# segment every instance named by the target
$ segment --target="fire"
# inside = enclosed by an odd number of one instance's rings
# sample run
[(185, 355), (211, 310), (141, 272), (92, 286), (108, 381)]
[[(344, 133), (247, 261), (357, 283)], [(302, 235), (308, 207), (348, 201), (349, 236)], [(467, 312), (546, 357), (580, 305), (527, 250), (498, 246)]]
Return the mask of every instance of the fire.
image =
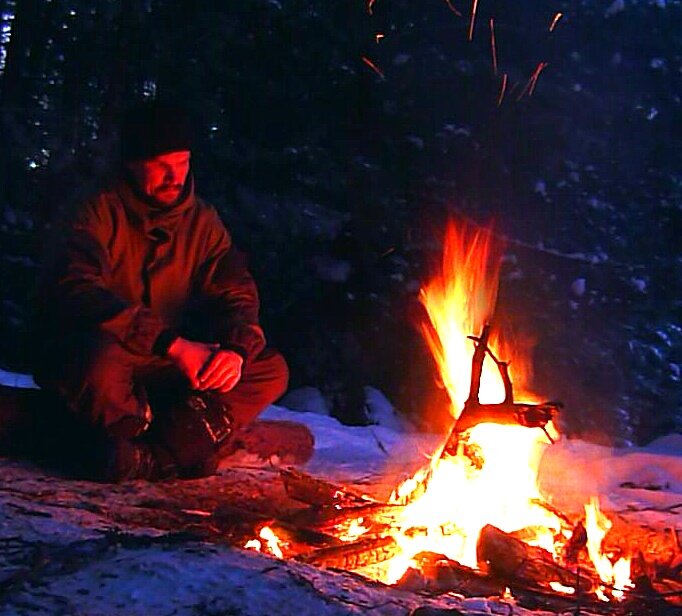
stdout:
[(280, 559), (285, 558), (281, 548), (281, 544), (279, 539), (273, 530), (268, 526), (263, 526), (259, 533), (260, 540), (256, 539), (252, 539), (246, 542), (244, 546), (245, 549), (251, 549), (259, 552), (264, 551)]
[[(382, 537), (392, 540), (397, 548), (381, 565), (368, 565), (360, 571), (368, 577), (388, 583), (397, 583), (409, 568), (419, 569), (417, 555), (423, 552), (437, 553), (471, 568), (479, 568), (477, 549), (482, 529), (489, 525), (505, 533), (516, 533), (528, 544), (549, 551), (548, 558), (561, 563), (563, 548), (573, 529), (566, 518), (556, 514), (545, 502), (536, 483), (541, 456), (550, 443), (550, 433), (559, 436), (550, 421), (541, 431), (532, 423), (462, 423), (471, 409), (490, 411), (492, 405), (512, 414), (529, 406), (514, 399), (509, 380), (505, 383), (507, 364), (497, 358), (513, 358), (508, 372), (529, 403), (533, 397), (529, 390), (531, 367), (510, 343), (498, 337), (487, 337), (491, 329), (482, 327), (493, 320), (498, 286), (501, 250), (490, 229), (473, 229), (449, 224), (446, 230), (440, 273), (424, 286), (419, 296), (429, 320), (421, 326), (451, 400), (450, 410), (455, 428), (464, 425), (469, 429), (452, 432), (422, 469), (396, 487), (390, 501), (397, 506)], [(610, 596), (618, 598), (629, 584), (629, 562), (623, 558), (614, 564), (602, 551), (602, 542), (612, 523), (600, 512), (596, 497), (585, 508), (588, 552), (596, 568)], [(354, 542), (367, 533), (372, 525), (361, 517), (350, 517), (333, 532), (343, 542)], [(246, 545), (282, 557), (281, 545), (269, 527), (262, 527), (259, 540), (252, 540)], [(494, 360), (478, 362), (473, 370), (471, 333), (483, 330), (487, 332), (475, 340), (479, 352), (487, 349)], [(566, 586), (567, 577), (541, 581), (559, 593), (576, 593), (580, 587)], [(544, 405), (534, 405), (535, 412)]]
[[(416, 567), (414, 555), (426, 551), (442, 554), (464, 565), (477, 568), (477, 542), (482, 528), (489, 524), (507, 532), (524, 531), (526, 543), (543, 547), (557, 558), (558, 548), (569, 533), (565, 521), (543, 506), (544, 500), (536, 483), (541, 456), (550, 442), (542, 431), (521, 426), (486, 423), (473, 426), (463, 437), (455, 452), (441, 448), (433, 457), (430, 464), (398, 487), (392, 498), (394, 502), (408, 502), (394, 526), (393, 535), (402, 551), (378, 577), (387, 583), (395, 583), (409, 567)], [(497, 295), (501, 250), (489, 229), (468, 229), (451, 223), (446, 229), (442, 262), (439, 274), (424, 286), (419, 297), (429, 318), (421, 328), (436, 360), (441, 378), (449, 394), (453, 419), (459, 417), (470, 393), (472, 344), (468, 337), (471, 332), (477, 332), (492, 319)], [(529, 362), (513, 353), (515, 349), (498, 337), (489, 344), (496, 357), (513, 357), (510, 373), (516, 386), (527, 393), (531, 374)], [(500, 403), (506, 396), (499, 369), (489, 360), (484, 362), (479, 397), (481, 402)], [(614, 572), (610, 579), (616, 585)], [(551, 423), (547, 427), (557, 433)]]
[[(446, 228), (441, 272), (422, 288), (419, 298), (429, 316), (429, 322), (422, 325), (422, 331), (438, 365), (440, 375), (452, 403), (451, 409), (454, 419), (458, 418), (468, 395), (471, 376), (471, 357), (473, 346), (468, 337), (472, 332), (479, 332), (485, 323), (491, 320), (497, 296), (501, 249), (493, 240), (492, 232), (488, 229), (471, 230), (451, 224)], [(491, 346), (496, 354), (511, 359), (510, 373), (516, 388), (527, 393), (530, 374), (530, 365), (517, 355), (509, 344), (505, 345), (499, 338), (492, 341)], [(481, 402), (500, 402), (504, 397), (503, 385), (497, 369), (488, 361), (484, 366), (481, 385)]]
[(589, 503), (585, 505), (586, 527), (588, 538), (587, 547), (589, 555), (602, 581), (614, 589), (611, 593), (615, 598), (619, 599), (623, 598), (623, 590), (631, 586), (630, 573), (630, 560), (622, 557), (614, 564), (602, 550), (602, 541), (612, 526), (612, 522), (601, 512), (598, 498), (593, 496)]

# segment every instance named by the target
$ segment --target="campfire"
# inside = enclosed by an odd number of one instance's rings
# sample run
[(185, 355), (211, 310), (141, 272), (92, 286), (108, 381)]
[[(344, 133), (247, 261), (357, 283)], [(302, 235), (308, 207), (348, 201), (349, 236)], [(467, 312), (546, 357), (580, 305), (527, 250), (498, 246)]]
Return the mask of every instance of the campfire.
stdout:
[(452, 429), (421, 470), (396, 486), (388, 502), (379, 502), (354, 491), (288, 469), (281, 473), (289, 496), (309, 506), (285, 519), (262, 524), (244, 546), (284, 558), (294, 558), (310, 564), (353, 571), (370, 579), (415, 590), (483, 595), (529, 592), (558, 601), (569, 597), (595, 603), (624, 601), (633, 588), (631, 554), (605, 541), (613, 522), (601, 511), (598, 494), (585, 503), (583, 513), (570, 517), (552, 506), (539, 491), (537, 480), (541, 455), (560, 436), (554, 423), (561, 404), (539, 400), (530, 390), (531, 364), (494, 326), (501, 251), (490, 230), (475, 230), (450, 224), (446, 231), (441, 271), (423, 287), (420, 298), (428, 317), (421, 327), (451, 401)]

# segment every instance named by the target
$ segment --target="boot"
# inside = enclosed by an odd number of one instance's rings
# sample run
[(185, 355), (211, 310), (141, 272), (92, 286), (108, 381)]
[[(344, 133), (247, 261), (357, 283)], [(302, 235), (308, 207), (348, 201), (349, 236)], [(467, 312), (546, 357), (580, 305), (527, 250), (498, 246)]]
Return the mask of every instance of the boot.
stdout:
[(169, 452), (159, 445), (124, 439), (111, 439), (106, 452), (104, 469), (102, 479), (106, 482), (115, 483), (136, 479), (143, 479), (154, 481), (175, 477), (178, 473), (178, 468)]

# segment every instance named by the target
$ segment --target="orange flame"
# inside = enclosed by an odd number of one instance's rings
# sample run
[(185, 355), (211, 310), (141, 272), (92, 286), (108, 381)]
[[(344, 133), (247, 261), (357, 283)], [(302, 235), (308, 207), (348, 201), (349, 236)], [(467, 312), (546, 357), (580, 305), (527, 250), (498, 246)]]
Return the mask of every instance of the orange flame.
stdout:
[[(592, 497), (589, 503), (585, 505), (586, 525), (588, 540), (587, 545), (588, 553), (601, 579), (609, 586), (613, 588), (611, 592), (612, 596), (619, 600), (623, 598), (624, 590), (632, 586), (630, 578), (630, 569), (631, 561), (625, 558), (621, 558), (613, 564), (609, 558), (602, 550), (602, 541), (612, 526), (612, 522), (601, 512), (598, 497)], [(603, 595), (604, 600), (609, 600)]]
[[(474, 464), (468, 455), (442, 456), (440, 451), (434, 456), (430, 467), (421, 471), (395, 490), (394, 502), (404, 502), (417, 486), (426, 486), (425, 492), (405, 507), (397, 524), (398, 533), (394, 535), (403, 552), (389, 563), (384, 581), (396, 581), (412, 563), (413, 556), (422, 550), (440, 553), (471, 567), (477, 567), (476, 545), (481, 529), (488, 523), (508, 532), (528, 527), (543, 527), (547, 531), (536, 536), (535, 544), (553, 548), (555, 534), (561, 530), (561, 520), (537, 503), (542, 502), (536, 482), (539, 459), (547, 443), (542, 432), (518, 426), (483, 424), (470, 429), (468, 444), (476, 451), (481, 464)], [(421, 327), (452, 402), (452, 416), (457, 419), (469, 394), (473, 345), (467, 337), (472, 332), (479, 333), (484, 324), (492, 319), (495, 307), (502, 247), (489, 229), (460, 226), (450, 223), (446, 229), (441, 270), (421, 291), (420, 299), (430, 320)], [(480, 401), (490, 403), (501, 402), (505, 395), (499, 372), (492, 362), (485, 362), (481, 379)], [(506, 358), (512, 350), (498, 338), (489, 343), (493, 352)], [(516, 383), (523, 383), (528, 375), (520, 361), (511, 372)]]
[(273, 530), (269, 526), (265, 526), (260, 529), (259, 535), (260, 539), (252, 539), (246, 542), (244, 546), (245, 549), (250, 549), (261, 552), (264, 551), (280, 559), (284, 558), (281, 542)]

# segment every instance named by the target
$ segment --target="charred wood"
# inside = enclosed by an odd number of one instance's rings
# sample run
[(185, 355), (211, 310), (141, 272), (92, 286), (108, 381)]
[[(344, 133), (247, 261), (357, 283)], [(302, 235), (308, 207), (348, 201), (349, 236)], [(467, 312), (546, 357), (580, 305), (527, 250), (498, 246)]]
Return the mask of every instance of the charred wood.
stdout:
[(475, 570), (465, 566), (442, 555), (430, 552), (422, 552), (413, 557), (420, 570), (409, 569), (397, 584), (401, 587), (414, 592), (426, 592), (436, 594), (451, 592), (456, 592), (469, 597), (498, 595), (502, 594), (507, 584), (492, 576), (486, 576)]
[(355, 493), (342, 486), (318, 479), (294, 469), (281, 469), (280, 473), (287, 495), (294, 500), (311, 505), (320, 506), (334, 505), (343, 508), (366, 505), (375, 502), (371, 499)]
[(517, 580), (528, 585), (547, 588), (550, 582), (558, 582), (564, 586), (575, 588), (580, 593), (592, 592), (598, 585), (598, 581), (591, 575), (584, 573), (580, 575), (555, 563), (551, 554), (540, 547), (530, 546), (493, 526), (487, 525), (482, 529), (477, 546), (477, 557), (480, 564), (485, 567), (493, 574), (508, 580)]
[(337, 568), (351, 571), (383, 563), (399, 554), (400, 549), (396, 541), (391, 536), (376, 538), (366, 539), (351, 543), (347, 543), (340, 546), (319, 549), (313, 552), (298, 556), (297, 560), (309, 564), (329, 568)]

